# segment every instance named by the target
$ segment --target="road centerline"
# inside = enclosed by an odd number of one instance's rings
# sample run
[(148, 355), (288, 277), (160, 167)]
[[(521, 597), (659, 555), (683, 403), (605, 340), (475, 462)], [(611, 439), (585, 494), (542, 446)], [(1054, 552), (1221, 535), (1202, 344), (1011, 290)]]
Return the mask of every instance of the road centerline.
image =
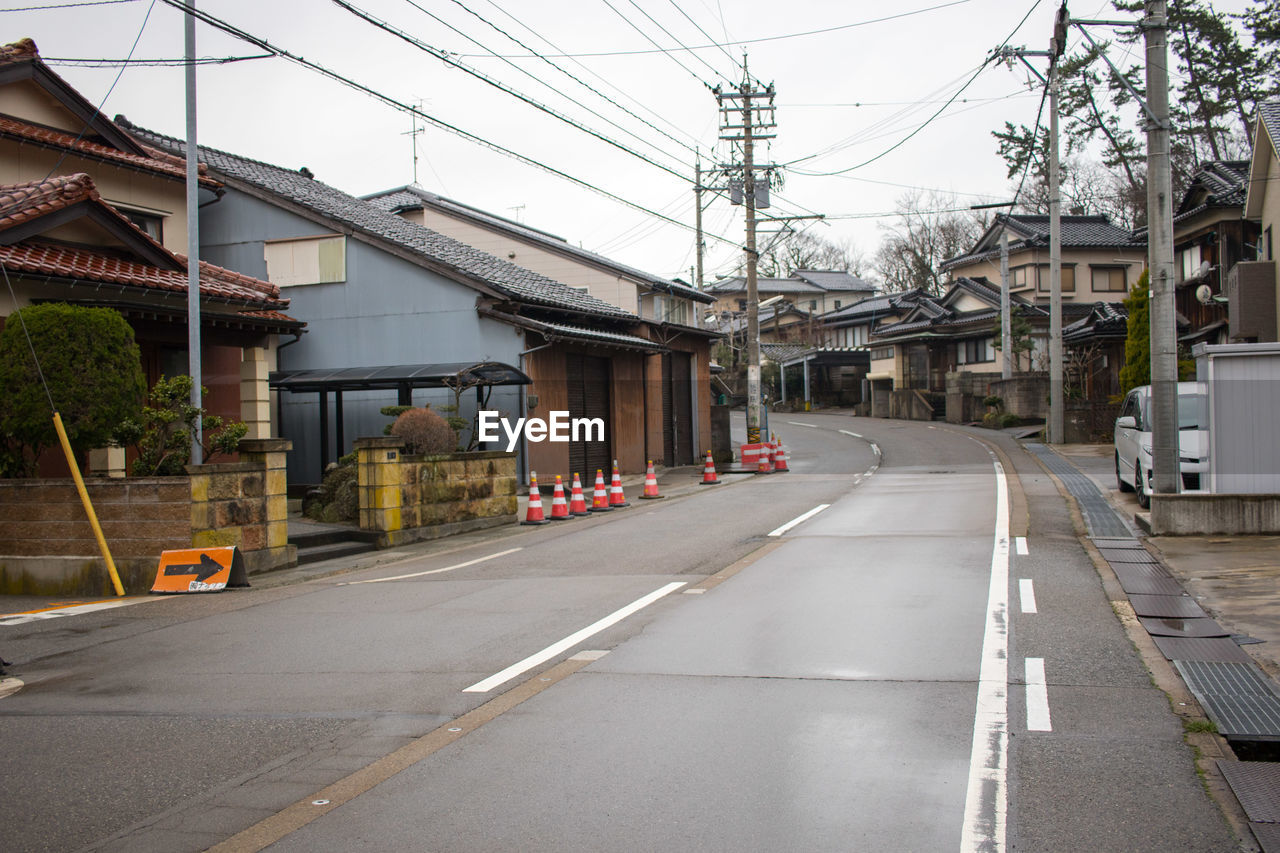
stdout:
[(767, 534), (768, 537), (777, 537), (781, 536), (791, 529), (828, 508), (830, 504), (821, 504), (816, 507), (808, 511), (794, 519), (784, 524)]
[(1029, 578), (1021, 578), (1019, 581), (1019, 592), (1021, 612), (1025, 614), (1034, 614), (1038, 612), (1034, 589), (1033, 580)]
[(386, 582), (409, 579), (442, 573), (474, 565), (511, 554), (524, 549), (522, 547), (517, 547), (446, 567), (419, 572), (382, 578), (339, 583), (338, 586), (360, 585)]
[(1026, 690), (1026, 727), (1028, 731), (1052, 731), (1044, 658), (1028, 657), (1024, 661)]

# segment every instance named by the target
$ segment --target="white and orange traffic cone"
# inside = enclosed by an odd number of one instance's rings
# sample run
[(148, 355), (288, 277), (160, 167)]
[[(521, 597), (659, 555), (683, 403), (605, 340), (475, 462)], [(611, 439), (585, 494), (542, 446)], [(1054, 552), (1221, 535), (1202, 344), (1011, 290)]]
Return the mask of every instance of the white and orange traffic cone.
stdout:
[(623, 492), (617, 460), (613, 460), (612, 477), (609, 492), (609, 503), (611, 508), (616, 508), (630, 506), (626, 500)]
[(539, 525), (547, 523), (542, 506), (540, 494), (537, 483), (536, 472), (530, 471), (529, 499), (526, 518), (521, 524), (526, 525)]
[(711, 452), (707, 450), (705, 462), (703, 478), (701, 482), (702, 485), (715, 485), (721, 482), (718, 478), (713, 461)]
[(575, 472), (573, 480), (569, 504), (569, 512), (574, 516), (584, 516), (589, 514), (580, 480), (580, 475)]
[(785, 472), (789, 471), (788, 462), (785, 449), (780, 442), (778, 442), (775, 463), (775, 470), (778, 472)]
[(653, 461), (649, 459), (641, 499), (659, 499), (662, 497), (659, 493), (659, 486), (656, 477)]
[(552, 521), (559, 520), (570, 520), (574, 518), (570, 513), (565, 497), (562, 479), (561, 475), (556, 475), (552, 501), (550, 518)]
[(609, 496), (604, 484), (603, 473), (602, 469), (597, 469), (597, 475), (594, 488), (592, 505), (589, 510), (592, 512), (601, 512), (610, 511), (614, 508), (609, 504)]

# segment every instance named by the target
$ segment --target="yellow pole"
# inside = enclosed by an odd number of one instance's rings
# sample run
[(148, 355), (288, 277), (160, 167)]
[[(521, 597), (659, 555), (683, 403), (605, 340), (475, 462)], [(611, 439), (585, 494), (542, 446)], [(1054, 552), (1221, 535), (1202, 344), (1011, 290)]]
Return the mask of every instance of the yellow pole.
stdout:
[(53, 422), (83, 505), (103, 556), (117, 595), (125, 596), (123, 587), (82, 478), (59, 413), (55, 411), (53, 415)]

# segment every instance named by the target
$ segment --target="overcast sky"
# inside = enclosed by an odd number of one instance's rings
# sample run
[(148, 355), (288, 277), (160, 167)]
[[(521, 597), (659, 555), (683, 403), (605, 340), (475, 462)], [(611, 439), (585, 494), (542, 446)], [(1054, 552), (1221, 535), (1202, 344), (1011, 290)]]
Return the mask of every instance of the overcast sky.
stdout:
[[(1040, 99), (1025, 68), (992, 63), (974, 77), (989, 51), (1002, 43), (1046, 49), (1057, 4), (1048, 0), (788, 0), (353, 0), (348, 2), (427, 48), (366, 22), (330, 0), (198, 0), (199, 9), (400, 103), (417, 104), (432, 118), (689, 226), (681, 228), (418, 119), (417, 123), (395, 107), (278, 57), (205, 65), (199, 69), (199, 142), (287, 168), (309, 167), (318, 179), (358, 196), (413, 182), (415, 145), (418, 183), (427, 190), (524, 223), (652, 273), (689, 280), (693, 261), (694, 151), (702, 151), (704, 164), (725, 161), (729, 150), (719, 137), (717, 102), (709, 87), (740, 82), (744, 50), (752, 76), (776, 87), (776, 139), (755, 154), (757, 162), (788, 164), (770, 214), (825, 214), (827, 221), (795, 223), (830, 241), (848, 240), (872, 256), (899, 198), (914, 187), (953, 193), (961, 206), (1009, 198), (1011, 190), (991, 132), (1005, 122), (1033, 124)], [(78, 0), (0, 0), (0, 20), (8, 42), (29, 35), (52, 67), (105, 113), (166, 134), (184, 136), (183, 70), (176, 66), (86, 66), (61, 60), (181, 58), (183, 51), (182, 15), (160, 0), (119, 0), (21, 12), (19, 6), (75, 4)], [(710, 198), (703, 219), (708, 232), (707, 280), (732, 271), (742, 254), (744, 209)], [(252, 57), (261, 49), (201, 23), (197, 28), (197, 55), (204, 57)], [(441, 60), (434, 50), (630, 150), (622, 151)], [(1076, 0), (1073, 17), (1118, 17), (1103, 0)], [(1114, 61), (1132, 60), (1131, 48), (1117, 46)], [(973, 78), (941, 116), (926, 121)], [(1215, 4), (1235, 11), (1245, 1)]]

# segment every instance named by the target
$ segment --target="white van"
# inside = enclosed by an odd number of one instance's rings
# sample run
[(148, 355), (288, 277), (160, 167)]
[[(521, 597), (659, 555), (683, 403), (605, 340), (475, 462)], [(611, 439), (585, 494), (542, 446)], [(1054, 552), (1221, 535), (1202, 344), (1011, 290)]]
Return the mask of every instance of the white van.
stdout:
[[(1151, 389), (1150, 385), (1133, 388), (1125, 398), (1115, 424), (1114, 433), (1115, 467), (1118, 486), (1121, 491), (1136, 491), (1139, 505), (1144, 509), (1149, 507), (1152, 486), (1151, 475), (1152, 457), (1151, 453), (1152, 431), (1150, 416)], [(1208, 472), (1207, 396), (1204, 382), (1178, 382), (1177, 387), (1180, 491), (1198, 491), (1206, 484)]]

